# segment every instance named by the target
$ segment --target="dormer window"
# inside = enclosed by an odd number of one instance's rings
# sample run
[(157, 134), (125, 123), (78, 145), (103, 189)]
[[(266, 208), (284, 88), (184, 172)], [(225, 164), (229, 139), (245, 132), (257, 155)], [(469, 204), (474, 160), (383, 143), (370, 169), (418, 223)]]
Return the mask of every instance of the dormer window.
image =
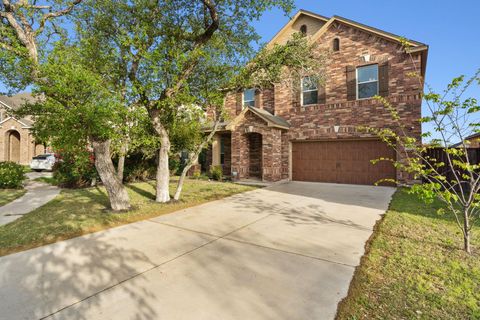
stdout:
[(300, 27), (300, 31), (302, 35), (306, 35), (307, 33), (307, 27), (305, 24)]
[(339, 38), (335, 38), (333, 41), (333, 50), (334, 52), (338, 52), (340, 49), (340, 40)]
[(255, 89), (251, 88), (252, 89), (245, 89), (243, 93), (243, 107), (250, 106), (255, 107)]

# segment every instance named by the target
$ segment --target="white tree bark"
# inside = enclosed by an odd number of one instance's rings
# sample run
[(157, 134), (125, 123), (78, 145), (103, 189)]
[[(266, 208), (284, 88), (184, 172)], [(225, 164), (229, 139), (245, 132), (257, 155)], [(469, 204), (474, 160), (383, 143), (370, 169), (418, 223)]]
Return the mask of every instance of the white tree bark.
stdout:
[(189, 158), (187, 163), (183, 170), (179, 179), (174, 197), (174, 200), (179, 200), (180, 198), (186, 176), (188, 172), (193, 165), (198, 162), (198, 159), (201, 152), (207, 145), (210, 142), (217, 131), (219, 123), (219, 121), (216, 121), (212, 130), (209, 134), (196, 149), (193, 153), (189, 154)]
[(158, 161), (156, 177), (156, 202), (164, 203), (170, 201), (169, 184), (170, 180), (169, 161), (169, 153), (171, 148), (171, 144), (168, 132), (161, 122), (158, 113), (152, 117), (153, 125), (160, 138), (160, 142), (161, 144), (158, 155)]

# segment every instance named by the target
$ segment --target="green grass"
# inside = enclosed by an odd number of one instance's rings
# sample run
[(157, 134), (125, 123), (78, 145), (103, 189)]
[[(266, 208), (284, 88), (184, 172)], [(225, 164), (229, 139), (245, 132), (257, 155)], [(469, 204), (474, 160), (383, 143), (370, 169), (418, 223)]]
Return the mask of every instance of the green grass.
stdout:
[(0, 206), (2, 206), (22, 196), (26, 193), (26, 189), (0, 189)]
[[(195, 205), (229, 196), (238, 193), (253, 190), (254, 188), (235, 184), (195, 180), (187, 180), (184, 185), (181, 201), (162, 204), (154, 202), (154, 182), (131, 184), (127, 186), (133, 210), (122, 213), (113, 213), (107, 210), (108, 200), (104, 188), (94, 188), (70, 190), (64, 190), (56, 198), (45, 205), (15, 221), (9, 224), (0, 227), (0, 256), (74, 237), (124, 224), (157, 216)], [(177, 181), (172, 181), (170, 188), (173, 193)]]
[(58, 183), (56, 179), (52, 177), (37, 177), (39, 178), (35, 178), (34, 181), (42, 182), (47, 183), (53, 185), (57, 185)]
[(389, 210), (381, 222), (377, 225), (376, 230), (367, 247), (367, 253), (356, 271), (347, 297), (339, 306), (337, 319), (480, 319), (480, 227), (474, 227), (472, 245), (473, 255), (466, 254), (463, 250), (463, 237), (452, 216), (446, 215), (439, 216), (436, 212), (442, 205), (438, 202), (427, 206), (413, 195), (409, 195), (405, 190), (399, 190), (393, 197)]

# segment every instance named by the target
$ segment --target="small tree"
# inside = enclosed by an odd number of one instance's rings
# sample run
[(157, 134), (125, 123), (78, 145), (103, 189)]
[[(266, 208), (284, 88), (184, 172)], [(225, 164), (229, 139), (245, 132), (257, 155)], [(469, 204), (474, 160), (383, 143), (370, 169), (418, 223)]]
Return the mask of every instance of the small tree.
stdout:
[[(465, 94), (470, 87), (476, 83), (480, 85), (480, 69), (474, 76), (467, 80), (462, 76), (455, 78), (442, 93), (437, 93), (428, 87), (428, 93), (423, 95), (423, 100), (428, 112), (419, 121), (431, 129), (422, 134), (422, 138), (432, 140), (427, 144), (423, 144), (417, 137), (413, 137), (406, 126), (401, 120), (395, 106), (386, 99), (381, 97), (376, 97), (389, 111), (396, 124), (395, 129), (367, 128), (399, 153), (403, 155), (403, 159), (398, 161), (391, 159), (377, 159), (372, 162), (385, 161), (391, 161), (397, 169), (404, 171), (415, 179), (422, 180), (422, 184), (415, 184), (410, 188), (410, 192), (418, 195), (427, 203), (431, 203), (434, 199), (438, 199), (444, 203), (449, 213), (453, 214), (455, 220), (463, 235), (465, 252), (471, 253), (471, 232), (473, 225), (479, 220), (480, 206), (480, 166), (477, 160), (471, 158), (468, 151), (469, 147), (465, 138), (475, 132), (480, 132), (479, 113), (480, 107), (476, 98), (464, 98)], [(442, 148), (444, 153), (444, 160), (428, 155), (431, 148)], [(423, 79), (415, 72), (408, 76), (417, 78), (422, 87)], [(441, 209), (438, 213), (444, 213), (445, 209)]]
[[(210, 59), (204, 61), (197, 75), (189, 85), (192, 89), (191, 94), (206, 112), (200, 113), (189, 112), (194, 118), (188, 117), (183, 125), (190, 128), (192, 142), (187, 149), (189, 153), (189, 157), (180, 177), (174, 197), (175, 200), (179, 200), (185, 176), (191, 167), (196, 163), (201, 152), (210, 142), (216, 132), (221, 121), (227, 120), (228, 114), (224, 108), (227, 95), (244, 88), (255, 88), (260, 90), (282, 84), (292, 88), (297, 85), (300, 79), (307, 75), (312, 75), (319, 82), (324, 82), (324, 69), (328, 53), (318, 48), (317, 44), (310, 42), (300, 34), (296, 34), (284, 45), (276, 45), (264, 48), (246, 65), (236, 70), (217, 61), (214, 53), (210, 54)], [(206, 128), (210, 131), (207, 135), (202, 134)], [(203, 135), (203, 139), (199, 137)]]

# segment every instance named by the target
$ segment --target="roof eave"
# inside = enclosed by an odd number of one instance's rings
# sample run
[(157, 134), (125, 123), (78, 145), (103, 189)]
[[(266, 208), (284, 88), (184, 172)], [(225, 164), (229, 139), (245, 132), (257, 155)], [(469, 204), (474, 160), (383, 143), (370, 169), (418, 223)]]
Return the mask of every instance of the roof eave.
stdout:
[[(403, 37), (380, 29), (363, 24), (353, 20), (336, 15), (335, 15), (331, 18), (344, 23), (353, 25), (361, 29), (363, 29), (379, 35), (391, 40), (398, 41)], [(428, 47), (427, 45), (418, 41), (409, 39), (406, 39), (407, 43), (411, 45), (413, 47)]]

